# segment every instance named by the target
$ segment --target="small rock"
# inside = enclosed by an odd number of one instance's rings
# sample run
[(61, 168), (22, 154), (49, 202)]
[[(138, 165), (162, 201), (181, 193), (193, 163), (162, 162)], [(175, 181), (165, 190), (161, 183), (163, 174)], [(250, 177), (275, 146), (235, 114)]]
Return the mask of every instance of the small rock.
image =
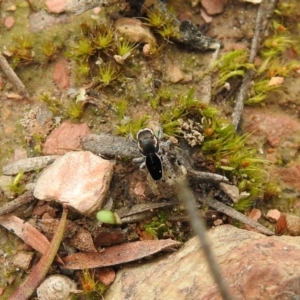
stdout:
[(97, 156), (88, 151), (82, 151), (78, 152), (70, 152), (55, 160), (55, 162), (41, 173), (36, 183), (34, 190), (34, 197), (40, 200), (50, 201), (55, 200), (72, 208), (82, 214), (89, 215), (101, 209), (108, 190), (113, 173), (115, 163)]
[(214, 220), (213, 224), (215, 225), (213, 226), (219, 226), (223, 224), (223, 220), (221, 219), (216, 219), (218, 220)]
[(220, 187), (226, 195), (230, 197), (233, 202), (236, 203), (238, 202), (240, 198), (239, 194), (239, 190), (237, 186), (228, 184), (223, 182), (221, 182), (220, 185)]
[(66, 62), (65, 60), (60, 60), (55, 64), (53, 72), (53, 80), (59, 88), (60, 90), (64, 90), (69, 88), (70, 86), (70, 80), (69, 73), (67, 69)]
[(204, 9), (200, 9), (200, 12), (201, 16), (206, 23), (211, 23), (212, 21), (212, 17), (206, 13)]
[(268, 85), (271, 86), (278, 85), (282, 85), (284, 82), (284, 78), (282, 77), (272, 77), (269, 82)]
[(140, 20), (132, 18), (119, 18), (115, 23), (115, 28), (118, 33), (123, 36), (127, 39), (132, 42), (139, 43), (154, 45), (156, 44), (156, 40), (154, 36), (150, 30), (148, 26), (144, 25)]
[(81, 138), (91, 133), (90, 129), (86, 123), (77, 124), (73, 124), (68, 121), (64, 121), (60, 126), (53, 130), (49, 136), (48, 136), (46, 141), (44, 145), (43, 152), (44, 155), (51, 154), (64, 154), (72, 150), (80, 149), (80, 144)]
[(256, 221), (258, 221), (262, 214), (260, 210), (255, 208), (253, 208), (250, 212), (248, 217), (253, 220)]
[(23, 270), (27, 270), (29, 267), (34, 254), (33, 252), (25, 251), (19, 251), (14, 257), (13, 264), (17, 267)]
[(20, 122), (23, 127), (26, 136), (25, 137), (26, 140), (30, 140), (33, 136), (37, 136), (41, 138), (46, 138), (49, 133), (53, 128), (54, 125), (53, 120), (53, 114), (48, 109), (45, 105), (42, 105), (38, 107), (35, 107), (26, 112), (24, 116), (20, 121)]
[(98, 7), (93, 8), (93, 13), (97, 15), (98, 14), (101, 12), (101, 7), (98, 6)]
[(172, 83), (177, 83), (183, 80), (184, 78), (184, 76), (179, 67), (174, 65), (171, 65), (168, 69), (168, 73), (167, 75), (169, 79)]
[(273, 223), (277, 221), (280, 217), (281, 216), (281, 212), (280, 211), (276, 209), (271, 209), (273, 210), (269, 210), (267, 213), (266, 217), (269, 221)]
[(37, 203), (37, 204), (34, 208), (33, 213), (34, 215), (41, 216), (47, 211), (48, 206), (49, 205), (43, 202), (44, 201), (39, 201), (39, 203)]
[(300, 234), (300, 217), (296, 215), (288, 214), (286, 214), (287, 228), (288, 232), (293, 236), (299, 236)]
[(46, 3), (47, 9), (48, 7), (49, 12), (53, 13), (57, 13), (58, 14), (64, 12), (65, 7), (67, 0), (47, 0)]
[(9, 30), (10, 29), (14, 26), (15, 22), (15, 19), (11, 16), (9, 16), (4, 19), (4, 23), (3, 23), (5, 28)]
[(222, 13), (224, 9), (224, 7), (227, 2), (228, 1), (220, 0), (202, 0), (201, 3), (202, 6), (206, 11), (209, 15), (213, 15)]
[(103, 283), (106, 286), (108, 286), (114, 282), (116, 275), (116, 274), (113, 268), (111, 267), (107, 267), (99, 269), (97, 273), (99, 281)]

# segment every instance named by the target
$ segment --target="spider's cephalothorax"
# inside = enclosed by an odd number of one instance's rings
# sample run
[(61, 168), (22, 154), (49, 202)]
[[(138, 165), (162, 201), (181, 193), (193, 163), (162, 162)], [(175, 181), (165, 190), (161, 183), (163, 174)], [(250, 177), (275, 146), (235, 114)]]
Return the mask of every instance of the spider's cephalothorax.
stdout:
[(152, 130), (148, 128), (144, 128), (137, 133), (137, 139), (138, 147), (140, 151), (145, 158), (145, 163), (148, 170), (151, 176), (154, 180), (160, 180), (162, 177), (162, 163), (160, 158), (158, 155), (159, 149), (159, 145), (158, 138), (157, 138)]

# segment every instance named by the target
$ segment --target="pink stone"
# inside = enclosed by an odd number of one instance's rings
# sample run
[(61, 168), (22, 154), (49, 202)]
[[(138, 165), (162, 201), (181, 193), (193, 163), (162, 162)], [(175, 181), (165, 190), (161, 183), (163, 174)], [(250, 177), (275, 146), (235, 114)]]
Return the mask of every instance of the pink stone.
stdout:
[(224, 9), (224, 7), (227, 2), (228, 1), (220, 0), (202, 0), (201, 3), (201, 4), (208, 14), (211, 15), (222, 13)]
[(177, 83), (183, 80), (184, 79), (184, 75), (183, 74), (178, 66), (173, 65), (168, 68), (168, 76), (169, 78), (172, 83)]
[(68, 121), (64, 121), (60, 126), (53, 130), (49, 136), (48, 136), (46, 141), (44, 145), (43, 152), (44, 155), (53, 154), (60, 154), (58, 155), (64, 154), (72, 150), (80, 149), (80, 142), (81, 138), (91, 133), (90, 129), (86, 123), (78, 124), (73, 124)]
[(4, 21), (4, 27), (9, 30), (10, 29), (12, 28), (15, 23), (15, 19), (11, 16), (9, 16), (5, 18)]
[(258, 220), (261, 216), (262, 215), (260, 210), (255, 208), (253, 208), (250, 212), (248, 217), (251, 219), (255, 221), (259, 221)]
[(281, 213), (280, 211), (276, 209), (271, 209), (273, 210), (269, 210), (267, 213), (266, 218), (271, 222), (276, 222), (280, 217)]
[(88, 151), (79, 151), (77, 152), (70, 152), (56, 159), (53, 164), (44, 170), (39, 177), (34, 188), (34, 197), (40, 200), (50, 201), (54, 200), (62, 204), (64, 204), (84, 215), (90, 215), (101, 209), (108, 190), (110, 185), (110, 181), (112, 177), (115, 163), (101, 158)]
[(47, 9), (48, 7), (49, 12), (56, 13), (62, 13), (64, 11), (67, 0), (47, 0), (46, 3)]
[(200, 12), (201, 16), (206, 23), (211, 23), (213, 18), (209, 15), (208, 15), (204, 9), (200, 9)]
[(53, 80), (59, 88), (60, 89), (62, 90), (67, 89), (70, 87), (70, 79), (68, 70), (66, 65), (66, 61), (64, 60), (59, 60), (54, 67), (53, 72)]

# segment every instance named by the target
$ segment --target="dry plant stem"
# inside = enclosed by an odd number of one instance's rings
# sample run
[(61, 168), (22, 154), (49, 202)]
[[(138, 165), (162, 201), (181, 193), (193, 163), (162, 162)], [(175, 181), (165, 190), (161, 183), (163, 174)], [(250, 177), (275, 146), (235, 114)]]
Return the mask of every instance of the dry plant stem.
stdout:
[(49, 270), (56, 255), (62, 239), (66, 223), (67, 217), (67, 210), (64, 206), (63, 213), (58, 227), (53, 237), (49, 247), (46, 253), (42, 257), (39, 261), (32, 269), (29, 275), (16, 291), (12, 294), (8, 300), (25, 300), (29, 299), (36, 289), (40, 284), (43, 280)]
[(269, 236), (274, 235), (274, 233), (262, 225), (258, 223), (232, 208), (218, 201), (211, 198), (198, 197), (197, 200), (215, 209), (220, 212), (225, 214), (243, 223), (248, 225), (262, 233)]
[(1, 53), (0, 56), (0, 66), (3, 72), (14, 86), (16, 87), (18, 91), (22, 93), (22, 95), (26, 97), (27, 99), (29, 96), (29, 95), (25, 87), (25, 86), (19, 78), (14, 71), (10, 66), (5, 58)]
[[(264, 1), (259, 7), (257, 13), (255, 29), (254, 37), (253, 37), (251, 46), (249, 59), (249, 63), (253, 63), (259, 47), (263, 32), (264, 32), (267, 26), (267, 21), (271, 14), (276, 4), (276, 0), (271, 0), (269, 4), (265, 3), (268, 1)], [(246, 98), (247, 92), (253, 78), (255, 71), (251, 70), (248, 70), (243, 80), (238, 94), (236, 100), (236, 104), (232, 116), (232, 124), (237, 128), (239, 124), (244, 107), (244, 102)]]
[(26, 192), (15, 199), (8, 203), (7, 203), (1, 207), (0, 208), (0, 216), (10, 213), (30, 202), (34, 200), (33, 193), (30, 191), (28, 191)]
[(195, 208), (195, 200), (194, 196), (192, 192), (187, 185), (187, 181), (182, 180), (178, 181), (179, 191), (178, 196), (179, 200), (185, 204), (190, 220), (191, 225), (194, 231), (198, 236), (200, 240), (202, 247), (203, 251), (208, 262), (209, 267), (211, 272), (218, 287), (219, 291), (221, 295), (224, 300), (231, 300), (232, 298), (229, 292), (226, 284), (221, 273), (211, 249), (207, 238), (206, 231), (203, 221), (199, 217)]

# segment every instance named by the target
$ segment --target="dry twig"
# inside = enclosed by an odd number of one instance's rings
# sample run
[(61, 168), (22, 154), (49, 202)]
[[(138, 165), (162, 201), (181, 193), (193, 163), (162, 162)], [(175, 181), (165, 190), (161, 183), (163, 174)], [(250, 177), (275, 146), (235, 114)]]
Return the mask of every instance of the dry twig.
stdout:
[(30, 191), (28, 191), (18, 197), (12, 201), (3, 205), (4, 206), (0, 207), (0, 216), (10, 213), (14, 211), (20, 207), (34, 200), (33, 193)]
[(1, 53), (0, 56), (0, 66), (3, 72), (14, 86), (15, 86), (20, 93), (27, 98), (29, 97), (29, 95), (24, 84), (22, 82), (11, 67), (10, 66), (5, 58)]
[[(253, 63), (258, 50), (262, 37), (262, 35), (267, 27), (268, 21), (274, 8), (276, 4), (276, 0), (271, 0), (269, 4), (268, 1), (264, 1), (259, 7), (257, 13), (255, 29), (254, 38), (253, 36), (250, 53), (249, 63)], [(248, 70), (242, 82), (239, 92), (237, 96), (236, 103), (232, 116), (232, 124), (237, 128), (239, 124), (244, 107), (244, 102), (251, 82), (255, 73), (255, 70)]]

